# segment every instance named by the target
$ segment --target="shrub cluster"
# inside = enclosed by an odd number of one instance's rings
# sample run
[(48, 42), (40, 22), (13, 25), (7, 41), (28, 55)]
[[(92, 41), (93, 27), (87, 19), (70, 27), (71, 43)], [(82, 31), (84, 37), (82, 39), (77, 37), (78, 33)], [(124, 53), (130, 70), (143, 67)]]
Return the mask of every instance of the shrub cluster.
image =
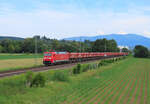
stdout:
[(40, 87), (38, 86), (42, 87), (46, 86), (45, 85), (46, 80), (44, 75), (40, 73), (39, 73), (35, 75), (34, 76), (33, 72), (30, 71), (26, 73), (26, 85), (30, 87)]
[(98, 65), (99, 67), (102, 66), (107, 65), (107, 64), (115, 62), (115, 59), (111, 59), (107, 60), (104, 60), (100, 61)]
[(98, 68), (98, 64), (97, 63), (94, 63), (90, 64), (86, 64), (80, 65), (82, 64), (76, 64), (78, 65), (74, 67), (73, 70), (73, 74), (80, 74), (82, 72), (86, 72), (86, 71)]
[(27, 72), (25, 78), (26, 76), (26, 84), (27, 86), (31, 86), (31, 84), (33, 80), (33, 72), (31, 71), (29, 71)]
[(73, 74), (80, 74), (81, 70), (81, 64), (77, 64), (77, 66), (73, 68)]
[(98, 65), (98, 67), (107, 65), (108, 64), (113, 63), (120, 60), (127, 58), (125, 56), (123, 57), (115, 58), (111, 59), (101, 60)]
[(125, 56), (123, 57), (115, 58), (111, 59), (101, 60), (98, 64), (96, 63), (88, 64), (80, 65), (82, 64), (77, 64), (73, 69), (73, 74), (80, 74), (81, 72), (85, 72), (92, 69), (96, 69), (102, 66), (104, 66), (108, 64), (113, 63), (119, 60), (127, 58)]
[(145, 58), (149, 56), (149, 51), (147, 47), (140, 45), (136, 45), (134, 49), (134, 57)]
[(57, 81), (69, 81), (69, 79), (68, 75), (63, 72), (59, 71), (57, 71), (53, 74), (52, 79), (52, 80)]

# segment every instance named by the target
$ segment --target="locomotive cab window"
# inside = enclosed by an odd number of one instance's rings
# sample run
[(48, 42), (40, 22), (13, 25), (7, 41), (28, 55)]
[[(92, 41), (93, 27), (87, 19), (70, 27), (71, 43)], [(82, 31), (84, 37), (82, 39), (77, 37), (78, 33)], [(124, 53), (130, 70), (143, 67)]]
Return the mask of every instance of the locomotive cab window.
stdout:
[(56, 52), (56, 54), (66, 54), (66, 52)]
[(46, 54), (43, 55), (45, 56), (51, 56), (51, 54), (50, 53), (46, 53)]

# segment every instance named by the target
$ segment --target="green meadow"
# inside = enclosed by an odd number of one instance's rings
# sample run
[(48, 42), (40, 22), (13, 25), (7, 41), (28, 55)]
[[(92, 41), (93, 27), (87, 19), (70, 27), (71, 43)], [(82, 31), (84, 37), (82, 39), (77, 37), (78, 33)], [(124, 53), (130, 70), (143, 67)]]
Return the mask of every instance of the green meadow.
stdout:
[(1, 52), (0, 56), (0, 60), (4, 60), (13, 59), (23, 59), (36, 58), (37, 57), (38, 58), (42, 58), (43, 56), (43, 54), (36, 54), (38, 55), (32, 54), (4, 54), (6, 53), (2, 54)]
[[(32, 88), (25, 86), (25, 78), (24, 74), (0, 79), (0, 104), (149, 104), (150, 102), (150, 81), (149, 83), (150, 77), (150, 59), (143, 59), (130, 57), (123, 60), (120, 60), (116, 62), (94, 69), (89, 70), (76, 75), (72, 74), (72, 69), (57, 70), (57, 71), (53, 70), (41, 73), (47, 78), (45, 87), (32, 87)], [(52, 78), (53, 74), (60, 71), (64, 73), (68, 76), (69, 80), (65, 81), (54, 81)]]
[(36, 54), (38, 55), (30, 54), (0, 54), (0, 71), (13, 70), (17, 70), (25, 68), (35, 67), (38, 66), (43, 65), (42, 61), (43, 55), (44, 54)]

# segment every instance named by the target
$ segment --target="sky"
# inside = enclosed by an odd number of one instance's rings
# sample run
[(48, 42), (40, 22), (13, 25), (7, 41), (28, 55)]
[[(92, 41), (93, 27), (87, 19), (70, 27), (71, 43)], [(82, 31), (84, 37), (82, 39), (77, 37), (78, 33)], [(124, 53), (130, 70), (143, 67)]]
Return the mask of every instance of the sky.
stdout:
[(60, 39), (68, 37), (81, 36), (91, 36), (116, 33), (124, 34), (129, 33), (133, 33), (145, 36), (150, 38), (150, 0), (0, 0), (0, 36), (14, 36), (26, 38), (27, 37), (31, 37), (35, 35), (46, 36), (50, 38), (55, 38)]

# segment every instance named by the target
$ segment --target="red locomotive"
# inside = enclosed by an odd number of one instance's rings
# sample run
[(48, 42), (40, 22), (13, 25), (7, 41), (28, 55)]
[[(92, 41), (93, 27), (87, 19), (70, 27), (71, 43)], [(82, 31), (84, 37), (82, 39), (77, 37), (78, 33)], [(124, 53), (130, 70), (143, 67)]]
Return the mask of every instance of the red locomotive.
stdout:
[(111, 57), (124, 56), (128, 55), (128, 53), (118, 52), (97, 52), (81, 53), (77, 53), (61, 52), (44, 52), (43, 64), (48, 65), (49, 65), (62, 62), (76, 62), (80, 60), (80, 61), (83, 60), (96, 59), (104, 57)]

